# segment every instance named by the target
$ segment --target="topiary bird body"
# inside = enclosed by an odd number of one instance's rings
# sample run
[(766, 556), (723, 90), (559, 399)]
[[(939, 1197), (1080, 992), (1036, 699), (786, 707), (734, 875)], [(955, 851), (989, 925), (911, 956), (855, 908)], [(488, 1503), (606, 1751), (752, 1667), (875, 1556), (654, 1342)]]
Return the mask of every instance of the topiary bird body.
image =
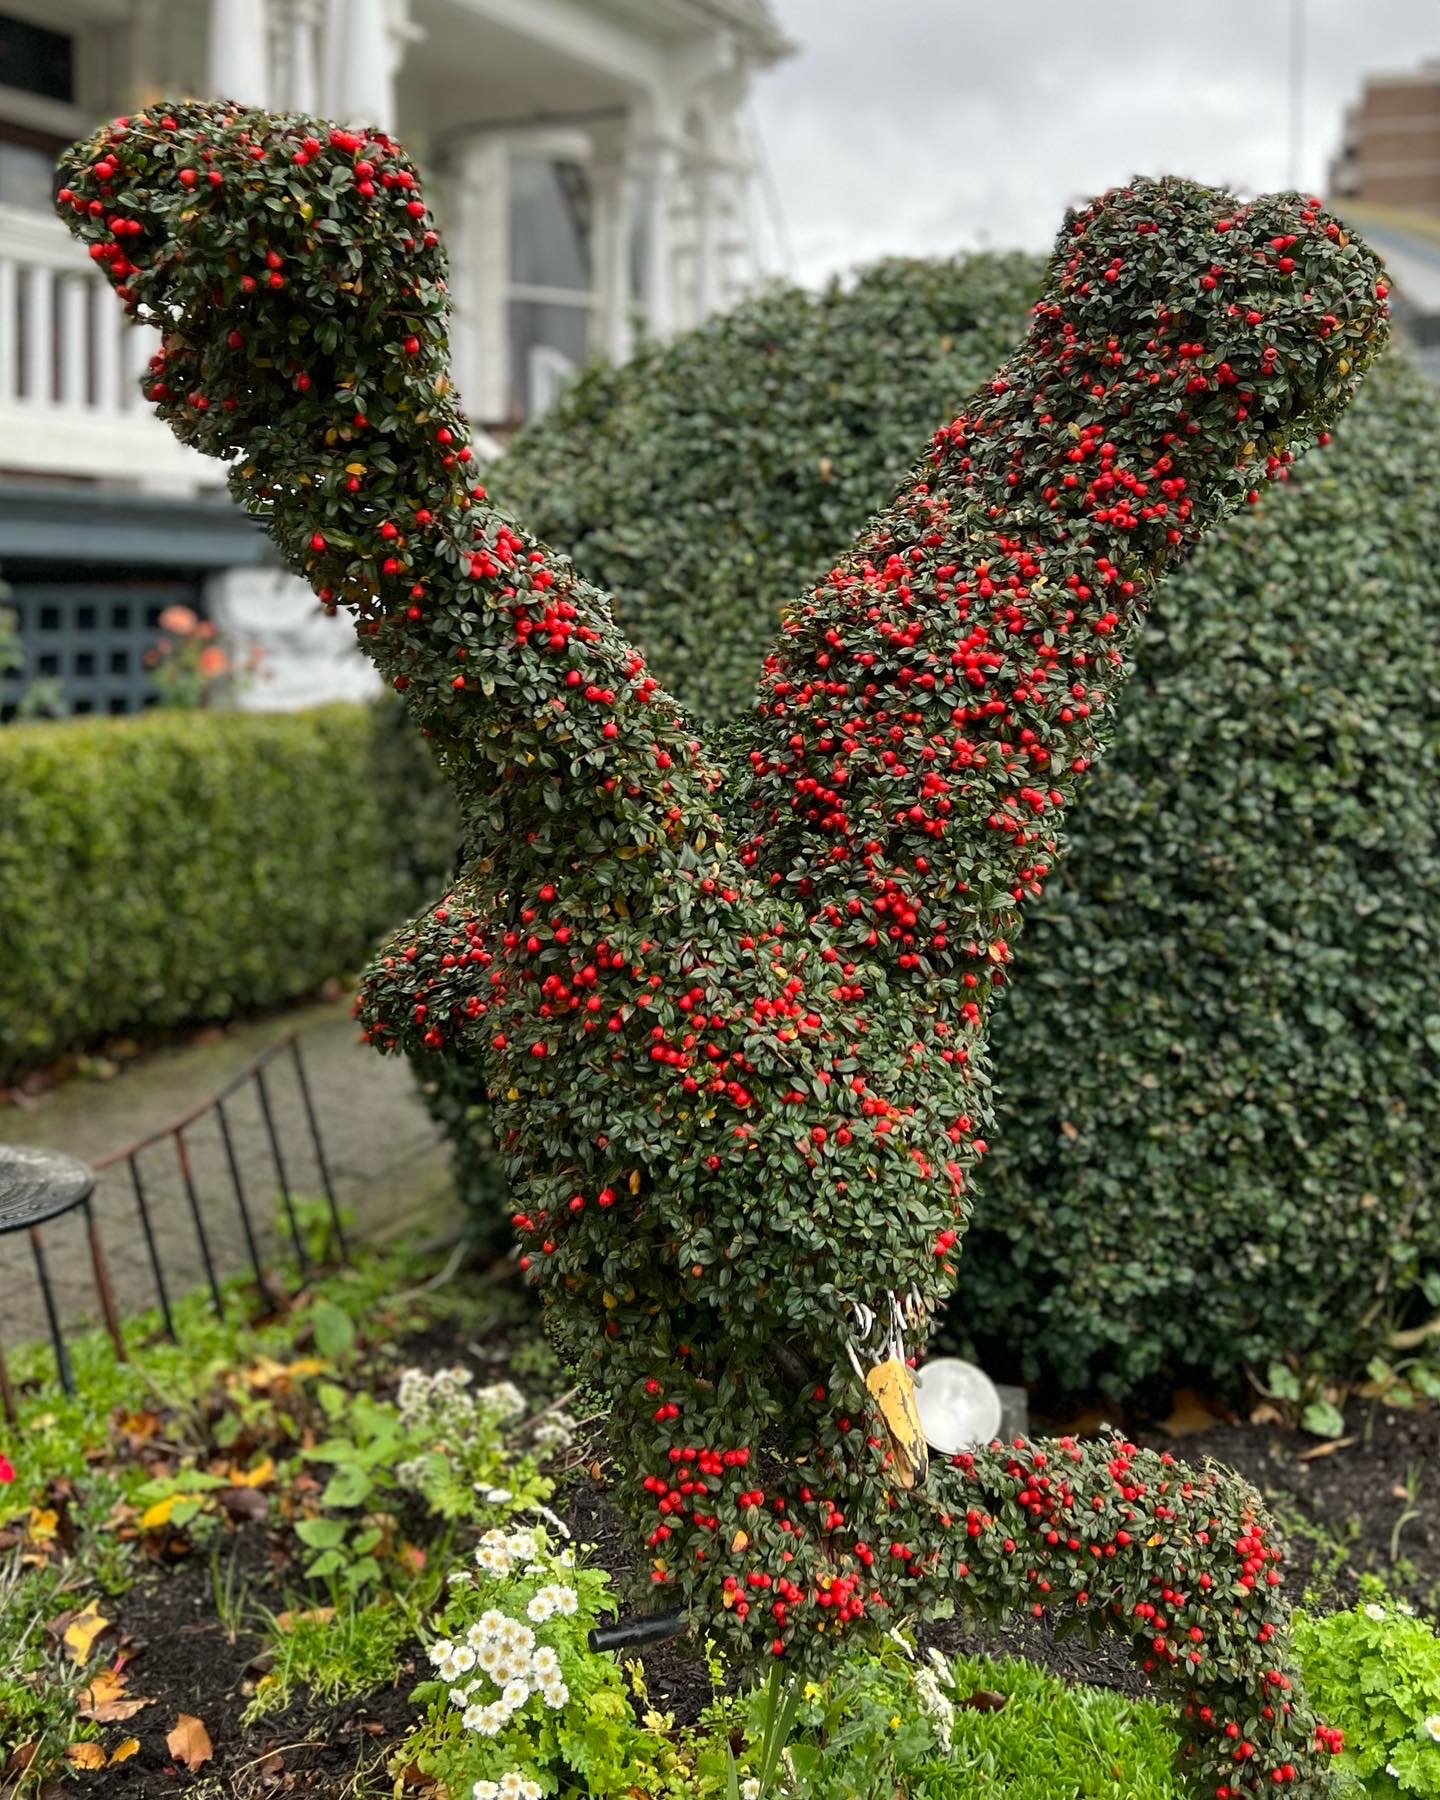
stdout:
[(474, 475), (446, 363), (444, 261), (411, 165), (387, 137), (190, 103), (116, 123), (74, 157), (60, 203), (131, 309), (166, 332), (148, 392), (182, 438), (230, 462), (232, 487), (328, 605), (352, 610), (362, 643), (429, 737), (466, 822), (469, 858), (450, 896), (392, 938), (363, 983), (359, 1013), (372, 1043), (462, 1063), (488, 1094), (513, 1177), (524, 1262), (585, 1375), (606, 1395), (627, 1505), (647, 1543), (653, 1587), (741, 1657), (822, 1670), (855, 1638), (957, 1601), (993, 1613), (1021, 1604), (1116, 1629), (1183, 1698), (1186, 1764), (1196, 1793), (1237, 1796), (1288, 1783), (1319, 1794), (1327, 1745), (1294, 1689), (1279, 1641), (1278, 1553), (1256, 1499), (1239, 1481), (1112, 1441), (985, 1448), (922, 1473), (864, 1364), (900, 1363), (950, 1288), (991, 1113), (985, 1030), (1027, 899), (1044, 886), (1064, 808), (1104, 741), (1142, 616), (1163, 573), (1335, 417), (1384, 336), (1384, 289), (1376, 261), (1315, 203), (1284, 195), (1248, 206), (1186, 181), (1133, 182), (1068, 218), (1026, 341), (931, 447), (897, 500), (784, 621), (749, 720), (712, 751), (615, 626), (607, 598), (490, 506)]

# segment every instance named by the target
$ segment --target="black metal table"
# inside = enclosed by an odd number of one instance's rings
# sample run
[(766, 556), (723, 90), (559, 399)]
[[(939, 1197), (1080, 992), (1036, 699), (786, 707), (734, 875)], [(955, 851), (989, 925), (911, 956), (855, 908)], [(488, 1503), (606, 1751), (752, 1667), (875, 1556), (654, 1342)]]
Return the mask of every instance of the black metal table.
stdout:
[[(42, 1226), (79, 1208), (83, 1209), (97, 1296), (117, 1357), (124, 1361), (126, 1353), (106, 1264), (91, 1203), (96, 1178), (90, 1166), (76, 1159), (53, 1151), (0, 1144), (0, 1237), (20, 1231), (28, 1232), (60, 1381), (66, 1393), (74, 1392), (74, 1382), (40, 1234)], [(0, 1348), (0, 1400), (7, 1418), (13, 1423), (16, 1417), (13, 1391)]]

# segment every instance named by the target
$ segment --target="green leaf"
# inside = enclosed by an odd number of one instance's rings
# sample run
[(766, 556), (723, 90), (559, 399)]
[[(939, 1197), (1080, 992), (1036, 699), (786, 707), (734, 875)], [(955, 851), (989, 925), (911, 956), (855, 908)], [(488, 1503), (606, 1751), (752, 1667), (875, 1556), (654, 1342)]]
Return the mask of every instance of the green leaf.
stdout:
[(1337, 1438), (1344, 1433), (1345, 1423), (1343, 1415), (1333, 1403), (1320, 1399), (1307, 1405), (1301, 1415), (1301, 1424), (1304, 1430), (1319, 1437), (1329, 1439)]
[(296, 1534), (302, 1542), (315, 1549), (331, 1549), (342, 1543), (348, 1528), (345, 1521), (335, 1519), (319, 1517), (297, 1521), (295, 1528)]
[(333, 1301), (322, 1299), (315, 1304), (310, 1315), (316, 1345), (321, 1355), (331, 1362), (338, 1362), (353, 1348), (356, 1336), (354, 1324), (346, 1312)]

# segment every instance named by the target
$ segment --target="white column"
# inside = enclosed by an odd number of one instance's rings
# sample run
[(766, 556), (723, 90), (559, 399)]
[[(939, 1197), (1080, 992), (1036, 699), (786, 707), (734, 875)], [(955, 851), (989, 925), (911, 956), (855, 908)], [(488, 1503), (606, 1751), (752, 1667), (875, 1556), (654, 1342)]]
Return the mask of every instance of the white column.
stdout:
[(316, 49), (320, 8), (316, 0), (289, 0), (286, 24), (287, 106), (294, 111), (314, 114), (320, 107)]
[(31, 404), (47, 404), (53, 402), (54, 360), (53, 314), (54, 277), (51, 268), (37, 262), (24, 270), (25, 285), (23, 351), (25, 397)]
[(17, 265), (9, 256), (0, 256), (0, 402), (13, 399), (17, 391), (18, 370), (19, 308)]
[(89, 276), (65, 275), (60, 279), (60, 310), (59, 401), (66, 406), (81, 407), (88, 403), (88, 381), (90, 360), (89, 319), (91, 293), (98, 285)]
[(647, 328), (652, 337), (665, 338), (674, 330), (676, 321), (673, 214), (680, 175), (680, 150), (675, 144), (661, 141), (649, 144), (645, 149), (646, 265), (643, 274)]
[(210, 94), (260, 108), (270, 103), (268, 24), (268, 0), (210, 0), (206, 80)]
[(510, 357), (507, 300), (510, 266), (508, 212), (508, 149), (504, 139), (486, 133), (452, 145), (446, 180), (446, 233), (451, 265), (450, 288), (454, 304), (451, 328), (452, 354), (461, 401), (473, 421), (501, 422), (509, 415)]
[(327, 111), (355, 127), (374, 127), (391, 132), (395, 121), (395, 58), (387, 0), (345, 0), (342, 6), (331, 0), (327, 23), (327, 71), (334, 85), (326, 98)]
[(630, 267), (632, 231), (638, 197), (636, 175), (623, 148), (598, 156), (592, 167), (594, 210), (593, 239), (597, 262), (596, 287), (599, 303), (599, 346), (616, 363), (626, 361), (633, 347), (631, 271)]
[(110, 295), (100, 283), (96, 283), (95, 300), (99, 303), (95, 315), (96, 336), (95, 349), (96, 364), (95, 396), (97, 411), (112, 414), (122, 409), (124, 399), (121, 382), (122, 333), (131, 333), (132, 329), (115, 306)]

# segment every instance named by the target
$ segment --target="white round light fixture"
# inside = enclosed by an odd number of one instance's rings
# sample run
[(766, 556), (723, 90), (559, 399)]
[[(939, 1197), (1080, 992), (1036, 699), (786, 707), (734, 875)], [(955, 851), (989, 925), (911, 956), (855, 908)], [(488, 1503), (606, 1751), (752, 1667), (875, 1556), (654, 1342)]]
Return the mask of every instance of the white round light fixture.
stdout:
[(924, 1437), (935, 1453), (949, 1456), (990, 1443), (1000, 1432), (1003, 1410), (1001, 1398), (993, 1382), (976, 1366), (961, 1359), (942, 1357), (925, 1363), (916, 1372), (914, 1393)]

